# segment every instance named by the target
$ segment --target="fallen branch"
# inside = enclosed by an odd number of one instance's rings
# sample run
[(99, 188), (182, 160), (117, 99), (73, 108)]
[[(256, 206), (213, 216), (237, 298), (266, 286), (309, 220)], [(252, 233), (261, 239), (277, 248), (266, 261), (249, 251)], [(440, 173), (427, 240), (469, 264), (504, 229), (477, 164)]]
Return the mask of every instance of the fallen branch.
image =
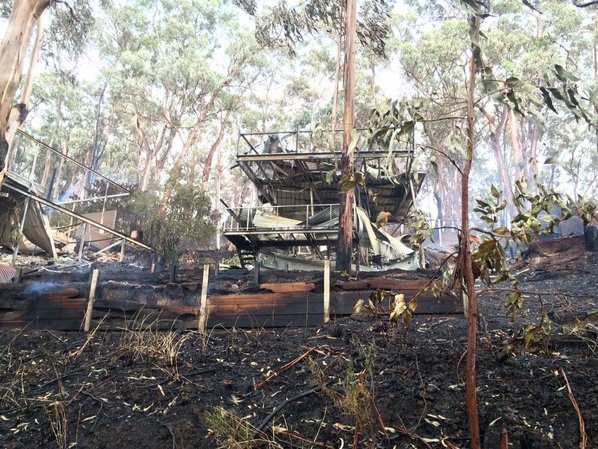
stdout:
[(291, 432), (285, 431), (278, 431), (277, 433), (285, 436), (292, 439), (296, 439), (305, 443), (307, 443), (311, 446), (315, 446), (322, 447), (326, 449), (335, 449), (335, 447), (329, 445), (322, 442), (313, 441)]
[(287, 399), (280, 404), (261, 422), (259, 426), (257, 426), (253, 436), (255, 437), (259, 432), (263, 431), (266, 426), (273, 418), (276, 414), (290, 403), (297, 400), (310, 395), (322, 389), (322, 386), (317, 386), (310, 389), (300, 393), (292, 397)]
[(176, 443), (176, 438), (174, 433), (169, 423), (164, 422), (160, 420), (158, 420), (158, 422), (166, 427), (169, 432), (171, 436), (172, 442), (172, 449), (176, 449), (178, 447)]
[(569, 398), (577, 414), (579, 426), (580, 441), (579, 444), (580, 449), (586, 449), (587, 445), (587, 435), (585, 431), (585, 424), (582, 416), (580, 410), (579, 406), (573, 394), (572, 390), (565, 372), (563, 369), (561, 369), (562, 375), (567, 387)]
[(409, 431), (409, 430), (403, 427), (395, 427), (396, 433), (388, 438), (389, 441), (393, 440), (399, 437), (399, 434), (409, 437), (410, 439), (422, 442), (428, 449), (432, 449), (432, 446), (422, 437), (413, 432)]
[(272, 379), (276, 377), (296, 364), (315, 350), (315, 348), (309, 348), (306, 352), (297, 357), (284, 365), (263, 379), (254, 386), (254, 390), (259, 388)]

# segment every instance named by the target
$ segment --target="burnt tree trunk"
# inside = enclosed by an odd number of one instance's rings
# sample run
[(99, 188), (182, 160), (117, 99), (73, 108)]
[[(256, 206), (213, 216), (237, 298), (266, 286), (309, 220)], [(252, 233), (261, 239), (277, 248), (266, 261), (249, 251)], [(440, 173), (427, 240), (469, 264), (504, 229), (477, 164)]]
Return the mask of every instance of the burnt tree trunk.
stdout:
[(462, 294), (467, 300), (467, 348), (465, 385), (466, 391), (466, 401), (471, 441), (469, 446), (473, 449), (480, 449), (480, 438), (476, 386), (477, 317), (477, 300), (474, 285), (474, 276), (473, 272), (469, 223), (469, 179), (473, 158), (474, 136), (474, 93), (477, 68), (476, 57), (480, 50), (478, 44), (480, 32), (480, 17), (476, 15), (471, 18), (470, 36), (472, 40), (471, 45), (472, 53), (469, 70), (467, 109), (467, 142), (465, 162), (462, 174), (461, 195), (461, 219), (462, 223), (460, 252), (461, 262), (461, 288)]
[[(344, 81), (344, 112), (343, 135), (343, 145), (341, 161), (341, 176), (346, 179), (353, 176), (353, 156), (349, 150), (353, 131), (354, 79), (355, 50), (356, 4), (355, 0), (348, 0), (346, 12), (345, 46)], [(353, 241), (353, 216), (354, 188), (340, 193), (340, 217), (336, 256), (336, 270), (350, 272), (351, 268), (352, 245)]]

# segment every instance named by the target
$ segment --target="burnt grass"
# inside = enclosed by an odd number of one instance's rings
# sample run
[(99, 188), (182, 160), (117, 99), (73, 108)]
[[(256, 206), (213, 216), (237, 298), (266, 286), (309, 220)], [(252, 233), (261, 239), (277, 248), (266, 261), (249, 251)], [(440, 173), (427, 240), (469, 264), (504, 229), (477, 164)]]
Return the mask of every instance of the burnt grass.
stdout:
[[(194, 332), (117, 330), (104, 329), (101, 324), (91, 333), (0, 329), (0, 447), (7, 449), (36, 448), (278, 448), (469, 448), (469, 438), (464, 388), (466, 321), (462, 315), (415, 315), (410, 325), (392, 323), (383, 315), (362, 322), (345, 317), (317, 328), (255, 329), (212, 329), (206, 336)], [(477, 362), (477, 379), (480, 426), (484, 448), (498, 448), (500, 429), (507, 429), (510, 448), (539, 449), (598, 448), (598, 363), (595, 327), (585, 314), (596, 310), (598, 267), (594, 256), (587, 264), (546, 271), (529, 269), (521, 278), (521, 288), (526, 292), (524, 306), (514, 322), (503, 309), (504, 291), (481, 293)], [(528, 323), (537, 324), (544, 309), (553, 320), (548, 353), (525, 353), (520, 346), (507, 358), (504, 344)], [(561, 327), (558, 323), (575, 322), (579, 332), (570, 335), (570, 326)], [(584, 423), (587, 441), (580, 440), (580, 423)], [(146, 328), (152, 323), (136, 323)]]

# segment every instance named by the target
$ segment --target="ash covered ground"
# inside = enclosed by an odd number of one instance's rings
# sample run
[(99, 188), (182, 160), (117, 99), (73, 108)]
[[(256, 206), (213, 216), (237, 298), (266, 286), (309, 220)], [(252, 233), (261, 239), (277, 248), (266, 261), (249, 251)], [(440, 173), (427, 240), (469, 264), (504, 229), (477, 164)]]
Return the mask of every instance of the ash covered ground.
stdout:
[[(288, 448), (469, 448), (464, 386), (466, 322), (462, 315), (415, 316), (410, 325), (391, 323), (385, 315), (362, 321), (345, 318), (317, 328), (257, 329), (212, 329), (206, 336), (191, 332), (94, 329), (92, 333), (15, 329), (0, 329), (0, 446), (7, 449), (52, 448)], [(570, 263), (557, 263), (558, 255), (537, 254), (518, 266), (525, 303), (515, 322), (503, 311), (503, 291), (486, 291), (480, 295), (477, 376), (480, 426), (484, 448), (497, 448), (501, 429), (507, 429), (511, 448), (563, 449), (580, 447), (580, 423), (585, 426), (587, 449), (598, 447), (598, 348), (595, 331), (598, 288), (598, 256), (590, 252)], [(538, 325), (542, 310), (552, 319), (549, 353), (526, 354), (517, 345), (513, 355), (506, 357), (504, 343), (519, 335), (526, 324)]]

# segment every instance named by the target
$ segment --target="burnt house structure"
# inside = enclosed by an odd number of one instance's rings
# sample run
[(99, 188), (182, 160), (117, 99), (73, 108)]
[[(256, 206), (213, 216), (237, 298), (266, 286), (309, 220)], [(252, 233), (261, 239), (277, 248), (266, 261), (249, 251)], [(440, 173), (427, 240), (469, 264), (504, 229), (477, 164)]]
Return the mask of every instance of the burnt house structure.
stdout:
[[(251, 182), (257, 193), (258, 206), (246, 204), (233, 208), (225, 204), (230, 215), (225, 228), (225, 236), (236, 247), (242, 266), (253, 265), (282, 269), (288, 268), (301, 269), (320, 268), (322, 259), (334, 259), (339, 223), (339, 193), (343, 181), (340, 175), (341, 152), (330, 139), (313, 131), (290, 131), (274, 133), (241, 133), (237, 145), (236, 165)], [(354, 155), (356, 175), (361, 181), (355, 186), (354, 224), (353, 237), (355, 252), (354, 263), (362, 269), (396, 268), (413, 269), (419, 265), (413, 249), (396, 235), (414, 202), (426, 174), (414, 170), (414, 148), (412, 137), (404, 146), (387, 149), (379, 148), (356, 148)], [(387, 226), (378, 228), (375, 221), (383, 216)], [(335, 138), (340, 147), (340, 133)]]

